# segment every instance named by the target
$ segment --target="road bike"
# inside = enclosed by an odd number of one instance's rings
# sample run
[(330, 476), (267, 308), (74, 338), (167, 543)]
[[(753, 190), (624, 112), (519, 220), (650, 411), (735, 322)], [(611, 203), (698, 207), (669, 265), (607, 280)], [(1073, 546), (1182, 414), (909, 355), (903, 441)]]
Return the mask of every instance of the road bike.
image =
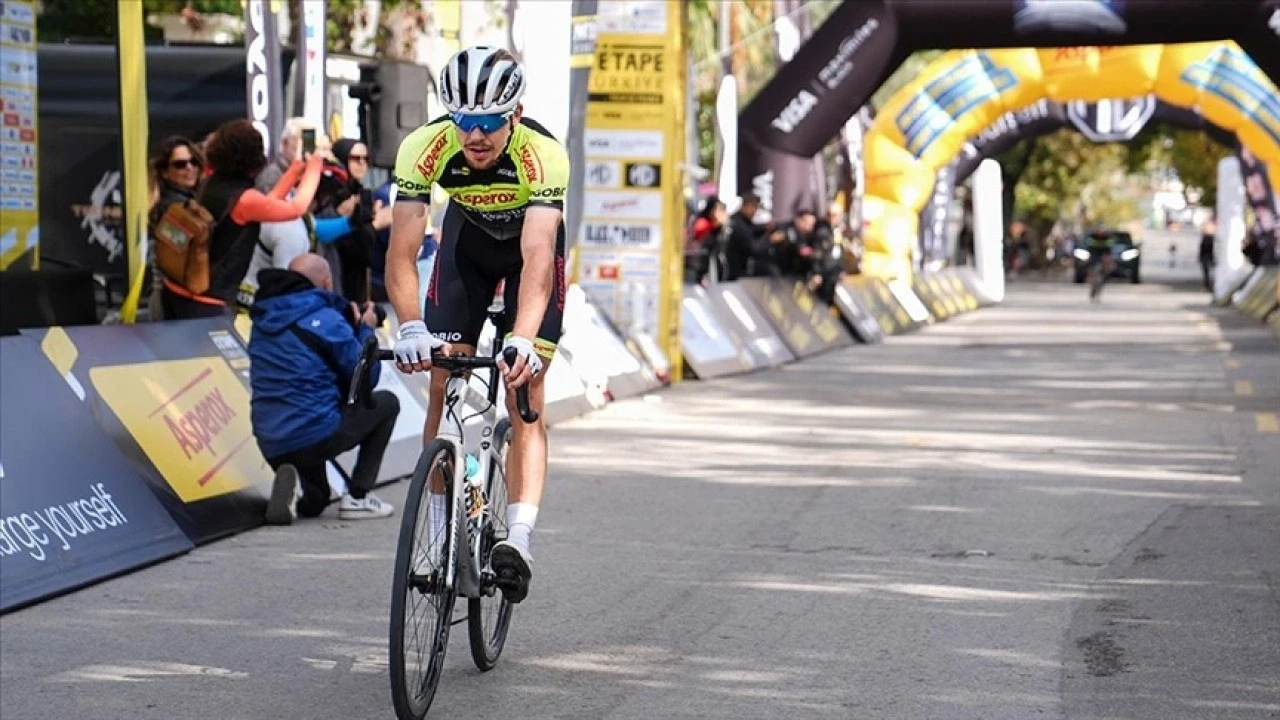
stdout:
[[(514, 604), (507, 597), (522, 598), (527, 590), (521, 577), (511, 574), (496, 575), (488, 564), (492, 547), (507, 537), (505, 464), (513, 427), (498, 399), (500, 380), (497, 364), (501, 345), (495, 340), (492, 355), (471, 357), (434, 355), (432, 367), (448, 371), (442, 422), (437, 437), (424, 447), (411, 478), (403, 511), (394, 567), (389, 656), (393, 706), (399, 720), (422, 720), (430, 707), (442, 672), (451, 626), (457, 597), (467, 598), (466, 614), (472, 659), (481, 672), (494, 668), (503, 649)], [(393, 352), (379, 348), (375, 337), (365, 341), (351, 384), (349, 400), (372, 407), (373, 400), (368, 375), (373, 362), (394, 360)], [(478, 458), (468, 454), (463, 424), (480, 416)], [(516, 392), (517, 410), (523, 422), (535, 423), (539, 415), (530, 409), (527, 385)], [(469, 382), (470, 371), (489, 371), (484, 394)], [(431, 506), (428, 487), (445, 489), (444, 509)], [(503, 312), (490, 309), (489, 318), (495, 328), (503, 327)], [(516, 351), (510, 348), (503, 357), (509, 365), (516, 361)], [(440, 529), (440, 537), (427, 537), (433, 524)]]

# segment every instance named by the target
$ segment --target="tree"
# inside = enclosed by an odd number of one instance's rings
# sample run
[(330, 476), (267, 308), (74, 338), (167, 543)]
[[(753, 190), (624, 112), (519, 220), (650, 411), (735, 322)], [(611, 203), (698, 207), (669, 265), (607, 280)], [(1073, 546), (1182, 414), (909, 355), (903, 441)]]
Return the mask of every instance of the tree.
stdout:
[(1212, 202), (1217, 190), (1217, 166), (1220, 160), (1233, 152), (1234, 148), (1222, 145), (1203, 131), (1169, 126), (1165, 124), (1154, 124), (1145, 128), (1128, 146), (1127, 168), (1134, 172), (1149, 172), (1163, 168), (1172, 168), (1184, 186), (1184, 195), (1198, 194), (1202, 202)]

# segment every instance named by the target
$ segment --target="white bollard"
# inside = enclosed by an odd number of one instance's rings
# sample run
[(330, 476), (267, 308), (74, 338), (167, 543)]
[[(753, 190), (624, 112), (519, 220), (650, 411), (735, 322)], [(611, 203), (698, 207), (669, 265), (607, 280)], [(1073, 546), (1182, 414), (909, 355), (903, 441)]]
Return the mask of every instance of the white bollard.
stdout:
[(976, 274), (984, 286), (989, 297), (996, 302), (1002, 301), (1005, 294), (1005, 277), (1003, 263), (1003, 231), (1002, 176), (999, 164), (993, 158), (982, 161), (973, 176), (973, 225)]
[(1229, 155), (1218, 162), (1218, 183), (1216, 205), (1215, 269), (1213, 278), (1214, 296), (1221, 299), (1249, 272), (1242, 251), (1243, 240), (1246, 234), (1245, 219), (1245, 194), (1238, 159)]

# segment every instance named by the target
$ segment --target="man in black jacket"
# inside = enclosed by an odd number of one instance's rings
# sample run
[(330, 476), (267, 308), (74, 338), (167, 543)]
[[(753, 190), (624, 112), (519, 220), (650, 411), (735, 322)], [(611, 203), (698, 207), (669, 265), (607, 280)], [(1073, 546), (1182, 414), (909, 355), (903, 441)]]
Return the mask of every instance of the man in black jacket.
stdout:
[(742, 196), (740, 209), (729, 217), (729, 230), (725, 253), (726, 259), (725, 276), (721, 279), (726, 282), (732, 281), (748, 275), (750, 261), (763, 240), (765, 229), (754, 224), (754, 218), (760, 207), (760, 199), (751, 193)]

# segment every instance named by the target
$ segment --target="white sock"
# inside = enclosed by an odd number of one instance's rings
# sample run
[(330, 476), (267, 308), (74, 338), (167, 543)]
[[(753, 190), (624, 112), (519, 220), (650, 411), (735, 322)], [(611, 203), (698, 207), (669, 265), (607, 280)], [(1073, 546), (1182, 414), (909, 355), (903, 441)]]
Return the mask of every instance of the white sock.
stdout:
[(429, 508), (428, 529), (429, 535), (428, 546), (434, 555), (433, 562), (442, 554), (445, 545), (444, 530), (449, 509), (446, 494), (429, 493)]
[(529, 550), (531, 536), (535, 526), (539, 508), (533, 503), (513, 503), (508, 506), (506, 514), (509, 534), (507, 539), (518, 547)]

